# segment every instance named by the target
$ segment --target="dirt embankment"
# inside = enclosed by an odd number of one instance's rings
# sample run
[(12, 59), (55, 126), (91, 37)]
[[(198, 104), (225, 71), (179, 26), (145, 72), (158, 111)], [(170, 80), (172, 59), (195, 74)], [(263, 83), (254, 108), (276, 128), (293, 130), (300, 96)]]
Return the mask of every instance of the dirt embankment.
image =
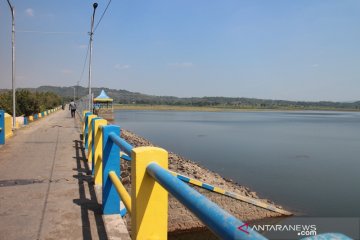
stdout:
[[(175, 153), (169, 152), (169, 169), (181, 174), (207, 183), (237, 194), (257, 199), (259, 199), (256, 193), (247, 188), (236, 183), (229, 179), (223, 178), (218, 174), (205, 168), (190, 160), (184, 158)], [(235, 199), (194, 186), (189, 185), (239, 219), (246, 222), (272, 217), (278, 217), (282, 215)], [(169, 194), (169, 232), (176, 232), (196, 230), (197, 229), (205, 227), (195, 216), (173, 197)], [(147, 140), (129, 131), (123, 130), (121, 134), (123, 138), (135, 147), (144, 146), (156, 146)], [(130, 162), (121, 160), (121, 172), (122, 182), (130, 193), (131, 177), (131, 169)], [(128, 214), (126, 217), (127, 225), (130, 231), (130, 218)], [(266, 199), (260, 199), (267, 203), (273, 203)], [(282, 206), (276, 206), (280, 208)]]

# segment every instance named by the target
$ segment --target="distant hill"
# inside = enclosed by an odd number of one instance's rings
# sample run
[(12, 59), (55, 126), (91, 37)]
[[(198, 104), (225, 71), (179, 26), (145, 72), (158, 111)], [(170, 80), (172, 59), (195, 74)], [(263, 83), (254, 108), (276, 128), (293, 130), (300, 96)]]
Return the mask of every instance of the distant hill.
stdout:
[[(224, 97), (200, 97), (182, 98), (171, 96), (157, 96), (144, 94), (136, 92), (132, 92), (125, 90), (120, 90), (105, 88), (93, 88), (92, 91), (95, 97), (100, 94), (101, 90), (104, 89), (109, 96), (114, 99), (114, 103), (129, 104), (141, 104), (164, 105), (196, 106), (218, 107), (225, 108), (266, 109), (280, 109), (329, 110), (360, 110), (360, 101), (352, 102), (337, 102), (323, 101), (317, 102), (297, 101), (277, 100), (246, 98), (240, 97), (236, 98)], [(28, 88), (28, 90), (36, 92), (53, 92), (61, 96), (66, 100), (73, 99), (74, 89), (70, 87), (41, 86), (37, 88)], [(79, 86), (80, 87), (75, 86), (77, 97), (82, 97), (87, 95), (89, 89)], [(0, 89), (0, 92), (5, 91), (4, 89)]]

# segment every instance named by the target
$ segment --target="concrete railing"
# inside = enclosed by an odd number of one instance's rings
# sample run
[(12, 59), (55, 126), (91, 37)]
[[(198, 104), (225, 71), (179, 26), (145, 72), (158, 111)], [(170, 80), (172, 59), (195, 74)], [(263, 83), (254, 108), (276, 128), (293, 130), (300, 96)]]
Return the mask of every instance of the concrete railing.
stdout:
[[(5, 112), (4, 110), (0, 110), (0, 144), (5, 144), (6, 140), (7, 139), (13, 135), (12, 116), (6, 113)], [(34, 114), (30, 116), (25, 117), (21, 116), (22, 117), (16, 117), (16, 128), (19, 128), (28, 125), (29, 123), (38, 119), (46, 116), (62, 108), (60, 107), (55, 107), (57, 108), (47, 110), (39, 113)]]
[[(168, 219), (168, 192), (199, 218), (212, 232), (222, 239), (267, 239), (243, 222), (236, 218), (176, 177), (173, 173), (168, 170), (168, 151), (155, 147), (133, 147), (120, 137), (120, 127), (115, 125), (107, 125), (107, 121), (89, 112), (83, 111), (83, 141), (87, 150), (88, 161), (91, 162), (95, 185), (102, 185), (102, 206), (104, 215), (115, 214), (125, 215), (127, 211), (131, 216), (132, 239), (167, 239)], [(120, 179), (121, 171), (120, 159), (131, 161), (131, 196), (127, 191)], [(341, 234), (322, 234), (308, 239), (331, 239), (335, 236), (339, 239), (351, 239)], [(125, 204), (126, 210), (121, 208), (121, 201)]]

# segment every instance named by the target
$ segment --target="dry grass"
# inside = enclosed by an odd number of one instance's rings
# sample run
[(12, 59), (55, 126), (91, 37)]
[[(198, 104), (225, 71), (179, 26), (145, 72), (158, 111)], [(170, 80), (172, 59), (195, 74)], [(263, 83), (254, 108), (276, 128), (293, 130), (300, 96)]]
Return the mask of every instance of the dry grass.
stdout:
[(161, 111), (196, 111), (201, 112), (199, 111), (206, 112), (227, 112), (248, 111), (265, 111), (267, 110), (253, 109), (236, 109), (228, 108), (212, 107), (208, 107), (186, 106), (182, 106), (160, 105), (150, 105), (128, 104), (114, 104), (114, 110), (140, 110)]

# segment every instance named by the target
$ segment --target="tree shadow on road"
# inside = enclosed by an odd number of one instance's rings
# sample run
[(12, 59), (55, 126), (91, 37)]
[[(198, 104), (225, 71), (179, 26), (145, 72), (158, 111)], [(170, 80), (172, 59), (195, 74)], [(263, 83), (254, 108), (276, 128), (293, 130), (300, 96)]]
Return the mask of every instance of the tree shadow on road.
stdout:
[[(91, 170), (89, 169), (85, 155), (85, 151), (83, 147), (82, 141), (74, 140), (75, 148), (75, 157), (77, 166), (76, 170), (77, 174), (72, 176), (78, 180), (79, 190), (79, 199), (74, 199), (74, 204), (75, 203), (81, 207), (81, 215), (82, 223), (83, 239), (94, 239), (107, 240), (108, 238), (105, 229), (104, 223), (102, 217), (102, 206), (98, 203), (97, 198), (95, 192), (93, 179), (91, 175)], [(97, 236), (92, 236), (90, 223), (90, 219), (89, 217), (93, 217), (92, 214), (89, 216), (89, 211), (93, 211), (95, 219), (97, 232)], [(86, 196), (86, 192), (88, 192), (90, 196), (90, 200)], [(89, 186), (87, 191), (86, 186)]]

